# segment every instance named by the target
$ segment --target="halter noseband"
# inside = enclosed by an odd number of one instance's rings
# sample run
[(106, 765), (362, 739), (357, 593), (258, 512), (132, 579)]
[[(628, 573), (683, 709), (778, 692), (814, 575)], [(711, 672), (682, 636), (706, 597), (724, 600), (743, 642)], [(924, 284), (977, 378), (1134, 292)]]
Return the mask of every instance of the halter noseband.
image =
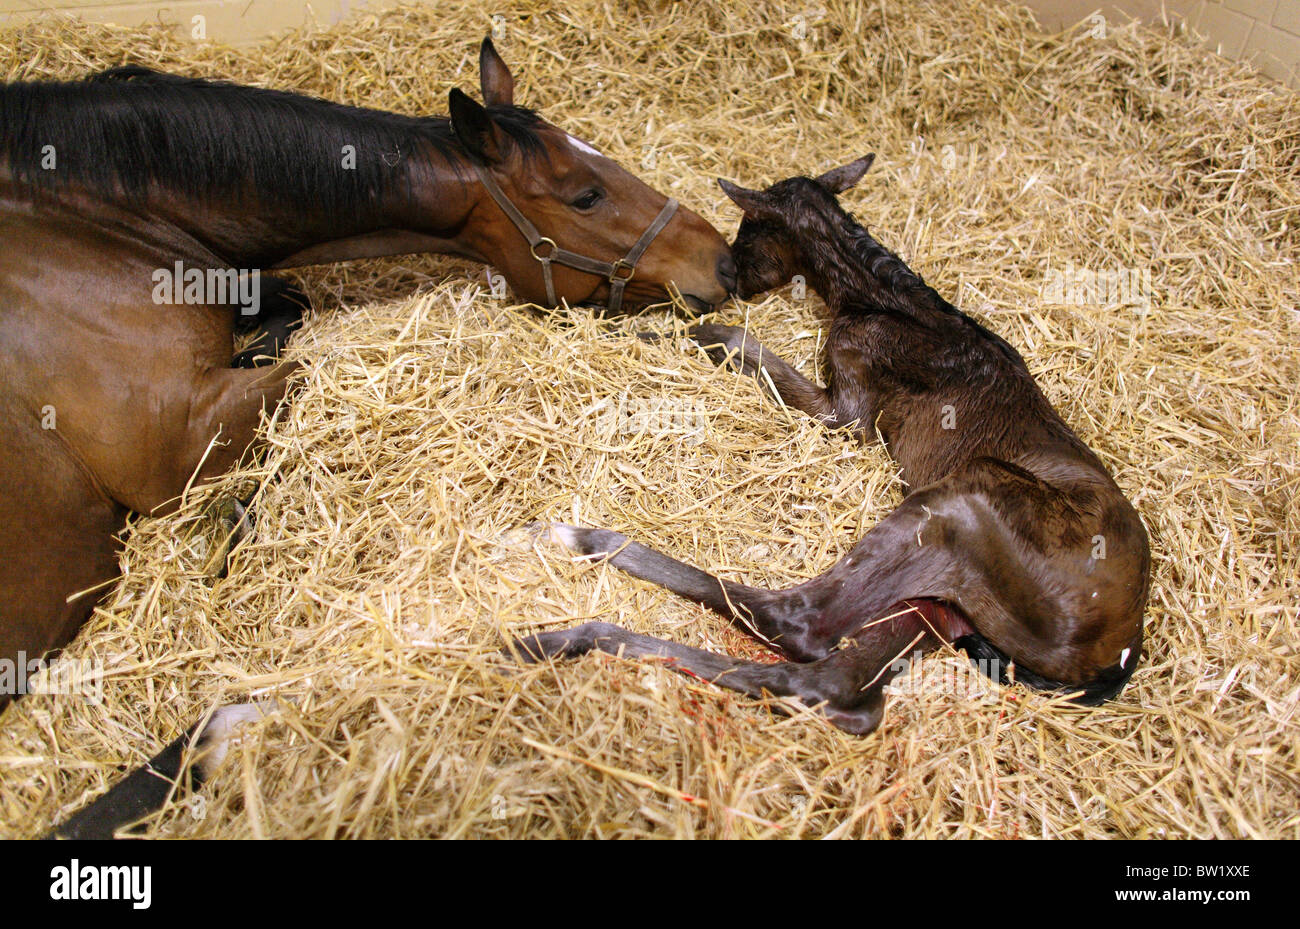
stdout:
[(551, 239), (540, 234), (536, 228), (514, 205), (505, 195), (485, 167), (476, 162), (472, 162), (485, 188), (529, 243), (531, 255), (541, 263), (548, 302), (552, 306), (558, 305), (553, 284), (551, 264), (555, 262), (608, 280), (610, 285), (607, 307), (611, 313), (620, 312), (625, 286), (634, 276), (636, 264), (654, 239), (666, 226), (673, 216), (678, 206), (677, 200), (670, 198), (656, 217), (625, 256), (611, 263), (587, 257), (561, 248)]

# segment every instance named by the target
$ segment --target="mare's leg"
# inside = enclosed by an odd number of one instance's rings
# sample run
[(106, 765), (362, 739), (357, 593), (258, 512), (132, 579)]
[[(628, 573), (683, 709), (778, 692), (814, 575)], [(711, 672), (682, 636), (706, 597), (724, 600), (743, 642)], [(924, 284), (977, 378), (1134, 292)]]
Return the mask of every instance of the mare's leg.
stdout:
[[(199, 481), (224, 474), (239, 460), (253, 441), (263, 411), (270, 413), (284, 398), (288, 377), (298, 366), (293, 363), (281, 363), (274, 367), (218, 369), (211, 370), (195, 405), (199, 415), (187, 436), (188, 456), (207, 455), (198, 473)], [(231, 552), (252, 533), (253, 516), (250, 503), (255, 490), (244, 499), (232, 496), (216, 503), (216, 536), (202, 572), (210, 578), (226, 577)], [(162, 512), (173, 503), (169, 501), (153, 512)], [(191, 457), (190, 474), (198, 463)]]
[[(0, 562), (0, 656), (14, 668), (20, 659), (30, 662), (68, 644), (119, 573), (117, 534), (125, 524), (126, 510), (106, 498), (69, 454), (53, 429), (45, 430), (10, 397), (0, 396), (0, 525), (0, 536), (4, 541)], [(0, 709), (17, 694), (0, 692)]]
[(162, 808), (173, 791), (179, 787), (195, 790), (209, 779), (223, 761), (233, 736), (242, 724), (260, 719), (268, 710), (261, 704), (232, 704), (216, 709), (205, 723), (196, 724), (174, 740), (142, 766), (130, 772), (114, 786), (52, 830), (48, 838), (107, 840), (114, 838), (117, 832)]
[[(258, 330), (259, 334), (245, 349), (234, 356), (231, 368), (251, 368), (268, 366), (276, 363), (291, 335), (301, 327), (305, 310), (311, 305), (302, 291), (281, 278), (262, 276), (261, 311), (254, 317), (237, 316), (236, 329), (242, 331)], [(230, 553), (252, 532), (251, 494), (246, 500), (231, 496), (220, 504), (219, 524), (220, 534), (204, 568), (205, 576), (226, 577)]]
[(907, 608), (860, 629), (843, 647), (811, 663), (766, 664), (742, 660), (629, 631), (613, 624), (593, 622), (569, 629), (529, 636), (513, 643), (511, 650), (525, 661), (534, 662), (553, 657), (574, 657), (594, 650), (630, 658), (654, 658), (663, 660), (669, 668), (757, 698), (766, 695), (794, 698), (806, 706), (819, 706), (832, 724), (853, 734), (868, 734), (878, 726), (884, 711), (883, 686), (906, 666), (905, 661), (917, 652), (934, 650), (947, 640), (922, 610)]
[[(272, 367), (249, 369), (211, 369), (201, 377), (192, 405), (186, 453), (182, 452), (182, 465), (188, 465), (188, 474), (204, 460), (197, 474), (203, 480), (225, 473), (237, 462), (254, 439), (263, 412), (272, 413), (284, 399), (288, 388), (288, 379), (301, 367), (295, 362), (281, 362)], [(208, 449), (213, 437), (219, 437), (218, 444)]]
[(242, 498), (233, 494), (216, 501), (213, 510), (216, 527), (216, 538), (203, 567), (204, 575), (213, 579), (227, 577), (230, 555), (239, 545), (253, 534), (253, 511), (251, 505), (252, 498), (256, 495), (257, 487)]
[(257, 367), (272, 364), (280, 355), (291, 334), (301, 326), (303, 314), (309, 303), (302, 291), (279, 278), (261, 277), (260, 313), (250, 317), (238, 316), (236, 322), (237, 328), (246, 331), (256, 328), (260, 334), (249, 346), (233, 357), (231, 366), (237, 368)]
[(263, 411), (270, 415), (287, 393), (289, 377), (300, 367), (296, 362), (281, 362), (271, 367), (257, 368), (209, 368), (195, 375), (188, 404), (187, 422), (180, 434), (167, 435), (158, 467), (152, 471), (147, 482), (124, 501), (133, 509), (145, 513), (159, 514), (167, 512), (176, 505), (178, 496), (197, 471), (196, 483), (220, 476), (238, 462), (254, 439)]

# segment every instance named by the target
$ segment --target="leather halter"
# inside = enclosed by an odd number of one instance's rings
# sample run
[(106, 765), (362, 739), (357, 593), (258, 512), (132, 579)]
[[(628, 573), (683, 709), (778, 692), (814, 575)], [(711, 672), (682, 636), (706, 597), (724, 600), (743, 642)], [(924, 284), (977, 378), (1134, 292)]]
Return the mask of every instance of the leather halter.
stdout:
[(551, 264), (555, 262), (583, 272), (607, 279), (610, 285), (607, 307), (611, 313), (620, 312), (625, 286), (634, 276), (636, 264), (654, 239), (665, 228), (677, 209), (678, 201), (670, 198), (656, 217), (624, 257), (611, 262), (590, 258), (561, 248), (551, 239), (540, 234), (536, 228), (505, 195), (485, 167), (476, 162), (472, 163), (486, 189), (528, 242), (532, 256), (541, 263), (548, 302), (552, 306), (558, 305), (553, 284)]

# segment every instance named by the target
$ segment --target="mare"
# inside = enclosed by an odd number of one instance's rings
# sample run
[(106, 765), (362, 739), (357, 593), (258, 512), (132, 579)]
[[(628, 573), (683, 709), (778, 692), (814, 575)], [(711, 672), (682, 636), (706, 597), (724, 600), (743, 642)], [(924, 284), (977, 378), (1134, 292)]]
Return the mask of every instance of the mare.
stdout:
[[(0, 86), (0, 420), (0, 539), (0, 662), (36, 662), (72, 639), (118, 571), (118, 536), (130, 513), (164, 514), (190, 483), (225, 473), (249, 447), (264, 411), (281, 401), (297, 364), (250, 365), (247, 354), (232, 359), (236, 327), (244, 316), (269, 315), (261, 300), (261, 270), (415, 252), (448, 253), (495, 265), (523, 300), (550, 305), (596, 303), (620, 312), (670, 300), (670, 287), (697, 310), (722, 301), (736, 280), (726, 241), (707, 223), (513, 99), (514, 77), (488, 39), (480, 46), (482, 104), (453, 88), (449, 117), (415, 117), (351, 107), (290, 93), (121, 67), (80, 81), (12, 83)], [(278, 293), (265, 341), (272, 354), (284, 337), (285, 293)], [(0, 710), (16, 695), (2, 693)]]

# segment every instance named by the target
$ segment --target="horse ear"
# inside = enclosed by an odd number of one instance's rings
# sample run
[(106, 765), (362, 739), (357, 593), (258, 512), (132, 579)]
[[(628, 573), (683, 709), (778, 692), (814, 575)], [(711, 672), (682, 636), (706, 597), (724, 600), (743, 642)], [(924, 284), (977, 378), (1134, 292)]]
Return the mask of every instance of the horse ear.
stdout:
[(772, 208), (765, 192), (748, 189), (731, 183), (722, 178), (718, 178), (718, 183), (723, 192), (747, 214), (752, 216), (761, 217), (772, 213)]
[(859, 182), (873, 162), (876, 155), (872, 153), (847, 164), (830, 170), (818, 177), (816, 181), (833, 194), (839, 194), (851, 188)]
[(506, 139), (505, 134), (496, 126), (486, 108), (470, 98), (456, 87), (449, 93), (449, 109), (452, 129), (463, 148), (473, 157), (485, 164), (492, 164), (504, 160)]
[(514, 80), (509, 68), (496, 50), (490, 37), (485, 37), (481, 45), (479, 59), (482, 95), (486, 105), (513, 105)]

